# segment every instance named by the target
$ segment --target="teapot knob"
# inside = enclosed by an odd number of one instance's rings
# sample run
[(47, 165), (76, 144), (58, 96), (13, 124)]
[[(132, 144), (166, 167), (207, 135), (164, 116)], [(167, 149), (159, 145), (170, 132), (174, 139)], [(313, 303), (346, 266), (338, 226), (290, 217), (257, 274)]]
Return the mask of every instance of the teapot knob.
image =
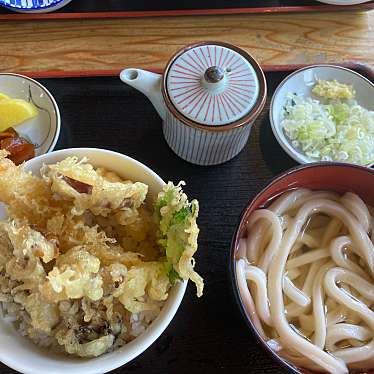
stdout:
[(205, 71), (204, 76), (205, 80), (209, 83), (217, 83), (223, 79), (225, 75), (225, 74), (224, 70), (220, 67), (216, 66), (211, 66), (213, 67), (210, 67)]

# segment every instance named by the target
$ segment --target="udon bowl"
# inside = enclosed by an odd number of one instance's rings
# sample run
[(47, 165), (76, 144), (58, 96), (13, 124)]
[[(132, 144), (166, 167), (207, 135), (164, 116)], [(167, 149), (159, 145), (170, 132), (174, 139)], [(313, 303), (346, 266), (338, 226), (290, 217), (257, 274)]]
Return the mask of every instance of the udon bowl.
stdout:
[[(266, 186), (245, 208), (241, 216), (232, 241), (229, 263), (229, 267), (232, 286), (235, 298), (242, 315), (249, 328), (255, 336), (262, 347), (279, 363), (295, 374), (309, 374), (313, 373), (311, 370), (296, 366), (292, 363), (283, 358), (270, 348), (257, 330), (251, 316), (247, 311), (244, 305), (239, 291), (238, 282), (236, 274), (236, 256), (240, 239), (247, 236), (246, 227), (249, 218), (254, 211), (265, 206), (271, 201), (286, 191), (298, 188), (307, 188), (313, 190), (326, 190), (341, 193), (349, 191), (357, 194), (368, 204), (374, 206), (374, 170), (362, 166), (340, 163), (318, 162), (299, 166), (289, 170), (278, 176), (269, 183)], [(364, 372), (367, 374), (374, 374), (374, 367)]]
[[(159, 315), (147, 328), (142, 334), (130, 342), (112, 352), (104, 354), (96, 358), (82, 359), (68, 355), (55, 353), (51, 350), (44, 349), (37, 346), (30, 340), (19, 333), (12, 323), (2, 318), (0, 309), (0, 361), (19, 372), (27, 374), (62, 374), (66, 373), (75, 374), (101, 374), (115, 369), (127, 363), (137, 357), (153, 344), (168, 326), (178, 309), (185, 293), (187, 281), (176, 283), (170, 291), (169, 296)], [(58, 162), (70, 156), (76, 156), (80, 158), (87, 157), (90, 163), (96, 167), (103, 167), (116, 173), (122, 177), (145, 183), (149, 186), (149, 194), (154, 197), (163, 187), (165, 183), (158, 175), (145, 165), (125, 155), (107, 150), (91, 148), (77, 148), (73, 149), (66, 149), (45, 154), (30, 160), (25, 164), (25, 168), (37, 176), (43, 164), (49, 164)], [(0, 203), (0, 219), (4, 219), (6, 215)]]

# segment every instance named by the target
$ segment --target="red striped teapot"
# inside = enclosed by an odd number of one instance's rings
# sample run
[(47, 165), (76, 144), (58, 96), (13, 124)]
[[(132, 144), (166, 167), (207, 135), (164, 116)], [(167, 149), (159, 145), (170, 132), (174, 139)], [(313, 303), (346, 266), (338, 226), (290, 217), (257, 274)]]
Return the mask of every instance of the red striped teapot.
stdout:
[(183, 159), (194, 164), (205, 165), (213, 165), (225, 162), (236, 156), (244, 147), (248, 139), (252, 125), (264, 106), (266, 98), (266, 81), (262, 70), (259, 65), (247, 52), (229, 44), (220, 42), (203, 42), (198, 44), (190, 45), (177, 52), (170, 60), (162, 75), (138, 69), (130, 68), (122, 71), (120, 77), (123, 82), (139, 90), (148, 97), (163, 120), (163, 131), (166, 141), (172, 150)]

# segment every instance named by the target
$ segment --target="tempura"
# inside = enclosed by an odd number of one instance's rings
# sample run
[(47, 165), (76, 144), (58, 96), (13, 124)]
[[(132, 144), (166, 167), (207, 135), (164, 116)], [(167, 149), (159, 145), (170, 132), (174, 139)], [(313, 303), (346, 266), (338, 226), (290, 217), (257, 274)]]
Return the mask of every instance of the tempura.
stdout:
[(94, 168), (87, 159), (69, 157), (53, 165), (45, 165), (41, 170), (41, 178), (25, 171), (23, 166), (15, 166), (0, 150), (0, 201), (6, 204), (9, 218), (0, 222), (0, 314), (5, 318), (12, 318), (17, 328), (37, 344), (83, 357), (98, 356), (123, 345), (140, 335), (157, 316), (168, 297), (170, 287), (180, 279), (190, 279), (196, 283), (198, 296), (202, 296), (203, 280), (195, 271), (193, 256), (197, 249), (197, 238), (199, 231), (196, 221), (199, 207), (196, 200), (189, 202), (181, 187), (182, 183), (176, 186), (169, 182), (158, 196), (153, 207), (145, 202), (149, 187), (143, 183), (124, 180), (109, 170)]

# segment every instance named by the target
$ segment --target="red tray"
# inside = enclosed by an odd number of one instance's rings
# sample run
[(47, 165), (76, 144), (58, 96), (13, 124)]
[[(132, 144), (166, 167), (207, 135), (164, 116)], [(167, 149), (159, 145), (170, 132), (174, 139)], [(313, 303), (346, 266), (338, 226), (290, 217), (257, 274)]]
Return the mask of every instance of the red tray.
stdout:
[(91, 0), (73, 0), (70, 4), (58, 11), (52, 13), (42, 14), (19, 14), (0, 7), (0, 20), (41, 19), (71, 19), (94, 18), (112, 18), (135, 17), (162, 16), (199, 15), (261, 13), (309, 12), (316, 11), (370, 10), (368, 9), (374, 9), (374, 1), (358, 5), (344, 6), (327, 5), (314, 0), (215, 0), (214, 2), (207, 0), (190, 0), (186, 1), (164, 0), (157, 1), (151, 0), (145, 0), (129, 1), (121, 0), (113, 1)]
[[(109, 69), (107, 70), (87, 70), (57, 71), (59, 70), (42, 71), (14, 72), (34, 78), (38, 79), (41, 78), (68, 78), (91, 77), (119, 76), (121, 69)], [(291, 72), (296, 70), (314, 64), (282, 64), (278, 65), (272, 64), (260, 64), (264, 72), (275, 73), (277, 72), (282, 73)], [(355, 62), (347, 62), (345, 63), (329, 63), (329, 64), (341, 66), (354, 70), (365, 76), (369, 76), (371, 80), (374, 80), (374, 71), (372, 67), (368, 65)], [(147, 69), (157, 73), (162, 73), (162, 70), (158, 69)]]

